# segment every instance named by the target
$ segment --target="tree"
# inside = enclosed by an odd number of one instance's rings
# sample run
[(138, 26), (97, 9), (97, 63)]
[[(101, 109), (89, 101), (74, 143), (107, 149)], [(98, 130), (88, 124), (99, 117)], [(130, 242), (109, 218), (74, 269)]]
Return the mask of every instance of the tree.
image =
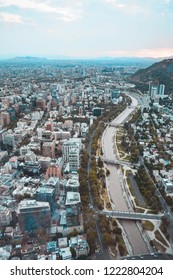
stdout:
[(103, 240), (106, 246), (110, 246), (113, 245), (114, 241), (114, 240), (111, 234), (107, 233), (104, 233), (103, 236)]
[(166, 202), (169, 206), (173, 206), (173, 200), (171, 196), (166, 196), (165, 198)]
[(97, 163), (98, 167), (101, 168), (103, 167), (103, 163), (101, 159), (100, 158), (99, 156)]
[(119, 244), (118, 247), (119, 252), (121, 256), (123, 256), (125, 252), (125, 247), (121, 244)]
[(74, 237), (78, 235), (78, 232), (74, 227), (73, 231), (70, 232), (68, 236), (69, 238)]
[(113, 230), (114, 233), (120, 235), (122, 234), (122, 232), (121, 228), (117, 227), (116, 226)]
[(100, 169), (99, 170), (97, 174), (99, 178), (104, 178), (105, 176), (104, 168), (103, 170), (102, 168)]
[(110, 173), (109, 169), (106, 169), (106, 176), (109, 176), (110, 174)]

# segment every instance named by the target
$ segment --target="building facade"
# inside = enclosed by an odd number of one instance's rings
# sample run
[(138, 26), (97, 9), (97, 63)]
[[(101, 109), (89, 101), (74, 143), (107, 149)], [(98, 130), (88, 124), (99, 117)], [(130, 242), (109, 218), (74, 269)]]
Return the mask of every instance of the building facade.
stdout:
[(50, 206), (48, 202), (41, 202), (34, 200), (24, 200), (20, 202), (18, 209), (18, 216), (20, 228), (22, 232), (27, 231), (31, 231), (36, 230), (40, 228), (46, 228), (46, 229), (51, 227), (51, 215)]
[(6, 226), (10, 225), (10, 223), (12, 220), (12, 216), (11, 212), (8, 208), (4, 206), (0, 206), (0, 227)]

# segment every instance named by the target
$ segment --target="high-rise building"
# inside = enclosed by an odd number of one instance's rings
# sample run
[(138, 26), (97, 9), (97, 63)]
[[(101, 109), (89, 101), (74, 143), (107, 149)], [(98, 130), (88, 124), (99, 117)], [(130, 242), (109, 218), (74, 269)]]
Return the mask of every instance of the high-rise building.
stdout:
[(164, 96), (165, 90), (165, 85), (164, 84), (160, 84), (159, 89), (159, 96)]
[(42, 148), (42, 152), (43, 156), (48, 157), (55, 158), (55, 143), (54, 141), (52, 142), (44, 142)]
[(112, 97), (111, 95), (112, 99), (116, 98), (115, 99), (119, 98), (121, 91), (118, 89), (116, 89), (112, 91)]
[(159, 92), (159, 87), (157, 86), (152, 86), (151, 89), (151, 95), (150, 95), (153, 100), (158, 94)]
[(149, 84), (149, 96), (153, 99), (159, 99), (159, 97), (163, 97), (165, 93), (165, 86), (164, 84), (160, 84), (159, 86), (159, 81), (150, 81)]
[(16, 120), (16, 112), (14, 108), (10, 107), (7, 109), (8, 114), (9, 112), (10, 117), (10, 121), (12, 121), (12, 122)]
[(3, 143), (8, 146), (10, 146), (14, 148), (15, 146), (15, 141), (14, 134), (13, 133), (5, 132), (2, 137), (3, 137)]
[(68, 159), (69, 163), (69, 168), (71, 172), (76, 171), (78, 170), (80, 165), (79, 156), (79, 150), (78, 148), (74, 148), (70, 150), (69, 153), (69, 161)]
[(55, 193), (55, 188), (43, 186), (44, 187), (39, 187), (36, 192), (36, 200), (38, 201), (47, 202), (51, 205), (50, 206), (52, 212), (54, 211), (56, 206)]
[(10, 223), (12, 220), (12, 216), (11, 212), (7, 207), (3, 206), (0, 205), (0, 227), (6, 226), (10, 225)]
[(156, 94), (157, 95), (159, 92), (159, 81), (150, 81), (149, 84), (149, 96), (151, 96), (151, 98), (154, 98)]
[(67, 192), (66, 195), (65, 203), (66, 211), (66, 225), (69, 226), (75, 226), (80, 225), (80, 214), (81, 208), (80, 210), (81, 205), (81, 201), (80, 194), (77, 192)]
[[(78, 154), (78, 158), (79, 156), (79, 154), (82, 148), (81, 139), (76, 138), (72, 138), (68, 140), (66, 140), (64, 141), (62, 149), (63, 155), (63, 159), (65, 163), (69, 162), (69, 155), (72, 150), (73, 152), (75, 148), (76, 152), (74, 153)], [(72, 157), (73, 157), (72, 153), (71, 156)]]
[(46, 228), (46, 229), (51, 227), (51, 217), (50, 206), (48, 202), (41, 202), (34, 200), (24, 200), (20, 202), (18, 208), (18, 215), (19, 223), (21, 231), (30, 231), (35, 230), (41, 228)]

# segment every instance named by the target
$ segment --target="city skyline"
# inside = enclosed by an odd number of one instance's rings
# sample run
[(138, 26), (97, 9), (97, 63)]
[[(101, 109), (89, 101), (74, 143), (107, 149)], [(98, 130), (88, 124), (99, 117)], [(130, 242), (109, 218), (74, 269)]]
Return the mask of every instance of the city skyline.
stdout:
[(66, 0), (0, 0), (0, 35), (3, 39), (0, 48), (0, 57), (25, 56), (36, 56), (52, 58), (58, 56), (77, 57), (75, 58), (84, 57), (92, 58), (99, 57), (127, 57), (125, 56), (152, 57), (159, 58), (173, 55), (173, 25), (171, 21), (173, 10), (173, 5), (172, 0), (157, 0), (150, 1), (120, 0), (76, 0), (72, 1)]

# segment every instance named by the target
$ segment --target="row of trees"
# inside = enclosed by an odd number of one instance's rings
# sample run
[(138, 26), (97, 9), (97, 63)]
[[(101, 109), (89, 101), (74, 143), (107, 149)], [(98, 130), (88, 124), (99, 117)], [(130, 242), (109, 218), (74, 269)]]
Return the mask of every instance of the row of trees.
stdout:
[(112, 246), (117, 248), (121, 256), (125, 255), (126, 251), (126, 249), (122, 236), (122, 231), (118, 224), (114, 218), (110, 218), (108, 219), (103, 215), (100, 214), (99, 217), (99, 224), (103, 237), (103, 241), (106, 246)]
[(153, 182), (148, 174), (145, 169), (144, 166), (140, 166), (140, 167), (135, 176), (134, 177), (136, 181), (140, 191), (144, 198), (148, 206), (154, 213), (158, 213), (162, 208), (159, 199), (155, 194), (155, 187), (153, 183)]
[[(100, 195), (101, 191), (101, 188), (105, 188), (105, 181), (104, 179), (105, 175), (103, 167), (103, 163), (99, 157), (96, 162), (96, 154), (99, 147), (98, 145), (98, 141), (101, 137), (105, 128), (105, 123), (110, 121), (121, 113), (126, 107), (125, 103), (130, 102), (129, 97), (125, 98), (125, 96), (122, 103), (118, 105), (114, 105), (110, 106), (109, 111), (105, 107), (105, 112), (99, 117), (95, 120), (93, 124), (90, 128), (85, 141), (86, 149), (82, 151), (81, 158), (81, 165), (79, 170), (80, 192), (82, 204), (83, 211), (84, 229), (87, 235), (88, 242), (91, 249), (91, 253), (94, 253), (96, 248), (96, 241), (97, 235), (95, 219), (95, 212), (88, 207), (90, 202), (89, 193), (90, 188), (95, 207), (99, 209), (103, 209), (103, 201)], [(99, 217), (100, 225), (102, 228), (103, 238), (105, 245), (115, 245), (117, 241), (115, 237), (110, 230), (109, 222), (105, 216), (103, 216), (101, 221)], [(125, 248), (120, 244), (119, 244), (122, 255)], [(120, 228), (117, 233), (117, 227), (113, 229), (115, 235), (115, 232), (120, 235)]]

